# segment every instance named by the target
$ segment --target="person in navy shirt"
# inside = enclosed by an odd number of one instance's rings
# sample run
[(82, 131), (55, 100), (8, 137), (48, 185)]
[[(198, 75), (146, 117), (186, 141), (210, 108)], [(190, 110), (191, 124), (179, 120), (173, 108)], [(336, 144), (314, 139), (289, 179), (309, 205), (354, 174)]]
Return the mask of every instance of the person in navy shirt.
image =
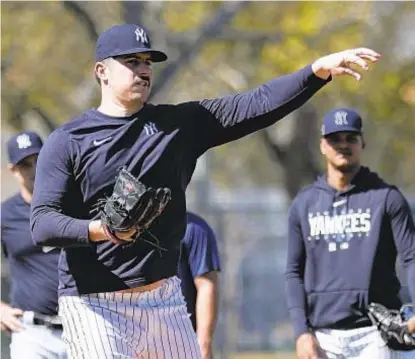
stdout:
[[(147, 102), (153, 80), (152, 64), (165, 61), (168, 55), (152, 48), (149, 35), (142, 27), (131, 24), (122, 24), (107, 29), (98, 38), (95, 50), (95, 74), (100, 84), (101, 103), (98, 108), (88, 110), (57, 129), (49, 136), (40, 154), (32, 207), (31, 224), (33, 239), (38, 245), (63, 247), (59, 268), (59, 314), (63, 317), (64, 334), (72, 354), (83, 353), (89, 358), (101, 358), (115, 355), (151, 357), (158, 351), (166, 357), (200, 357), (200, 351), (182, 296), (177, 271), (181, 243), (186, 227), (186, 188), (192, 177), (198, 157), (209, 149), (238, 139), (273, 124), (303, 104), (336, 75), (350, 75), (360, 80), (360, 74), (349, 65), (355, 64), (367, 71), (369, 61), (376, 62), (381, 56), (368, 48), (353, 49), (325, 56), (294, 73), (274, 79), (250, 91), (239, 94), (172, 105), (154, 105)], [(100, 220), (101, 201), (111, 196), (118, 171), (123, 165), (145, 185), (155, 188), (168, 187), (171, 191), (171, 201), (150, 227), (127, 245), (113, 244), (106, 235)], [(121, 239), (135, 236), (135, 229), (127, 233), (114, 233)]]
[(178, 275), (181, 280), (181, 284), (182, 290), (193, 327), (196, 332), (203, 359), (212, 359), (212, 341), (216, 323), (218, 310), (220, 260), (216, 238), (213, 230), (207, 222), (195, 213), (188, 212), (186, 232), (181, 245), (181, 252), (178, 271)]
[(315, 183), (300, 192), (293, 201), (289, 215), (288, 255), (286, 275), (287, 301), (295, 332), (297, 358), (315, 358), (323, 354), (330, 358), (414, 358), (414, 352), (394, 352), (387, 347), (376, 328), (371, 323), (367, 313), (367, 305), (372, 302), (380, 303), (391, 309), (399, 309), (402, 304), (399, 296), (400, 286), (395, 269), (398, 254), (408, 275), (408, 287), (411, 300), (415, 301), (415, 228), (409, 205), (398, 188), (385, 182), (375, 173), (361, 165), (361, 153), (365, 146), (360, 115), (352, 109), (340, 108), (327, 113), (323, 121), (320, 148), (327, 165), (327, 174), (317, 179)]
[(1, 204), (1, 242), (3, 254), (7, 257), (11, 282), (10, 303), (0, 302), (0, 313), (1, 329), (12, 333), (11, 350), (11, 359), (18, 358), (56, 358), (65, 358), (65, 344), (61, 338), (62, 326), (57, 315), (58, 299), (57, 295), (58, 283), (58, 265), (59, 249), (38, 246), (31, 240), (30, 225), (30, 207), (35, 177), (38, 154), (42, 146), (42, 141), (36, 133), (29, 131), (24, 131), (10, 138), (7, 144), (9, 160), (8, 168), (18, 183), (20, 188), (19, 192)]

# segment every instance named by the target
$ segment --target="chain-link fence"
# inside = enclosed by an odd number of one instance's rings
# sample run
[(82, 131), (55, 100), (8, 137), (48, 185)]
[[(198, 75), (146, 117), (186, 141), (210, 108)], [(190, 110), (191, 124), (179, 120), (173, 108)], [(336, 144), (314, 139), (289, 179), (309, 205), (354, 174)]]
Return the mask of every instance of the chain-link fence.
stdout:
[(218, 358), (230, 358), (231, 353), (291, 351), (293, 347), (292, 332), (285, 303), (284, 290), (284, 278), (286, 246), (287, 197), (282, 189), (254, 188), (223, 190), (214, 186), (205, 174), (196, 172), (196, 177), (188, 188), (188, 209), (202, 215), (214, 229), (217, 235), (221, 259), (221, 298), (219, 319), (214, 343), (218, 352)]

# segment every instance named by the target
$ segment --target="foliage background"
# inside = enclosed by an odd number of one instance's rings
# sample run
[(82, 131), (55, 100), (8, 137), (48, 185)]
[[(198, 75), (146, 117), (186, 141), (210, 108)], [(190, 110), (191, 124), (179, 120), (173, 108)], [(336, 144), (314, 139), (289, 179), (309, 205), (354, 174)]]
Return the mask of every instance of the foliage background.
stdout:
[[(326, 53), (356, 46), (369, 46), (382, 53), (383, 59), (360, 83), (347, 79), (338, 79), (311, 100), (318, 120), (328, 110), (340, 105), (356, 107), (364, 117), (368, 145), (367, 161), (385, 177), (406, 189), (413, 190), (415, 181), (411, 163), (414, 146), (415, 68), (414, 64), (415, 48), (413, 17), (415, 2), (200, 2), (94, 2), (29, 2), (19, 1), (2, 3), (2, 124), (14, 129), (23, 128), (22, 119), (36, 107), (56, 124), (65, 122), (80, 111), (97, 104), (97, 88), (92, 75), (94, 42), (98, 33), (109, 26), (125, 21), (141, 23), (151, 31), (154, 45), (164, 49), (169, 53), (171, 63), (180, 60), (170, 82), (159, 76), (153, 98), (155, 102), (179, 102), (191, 99), (216, 96), (253, 87), (275, 76), (293, 71)], [(213, 169), (215, 182), (224, 186), (239, 186), (274, 185), (281, 180), (281, 170), (263, 150), (263, 136), (256, 134), (241, 142), (216, 149), (218, 159)], [(307, 119), (301, 119), (297, 129), (289, 129), (295, 121), (282, 121), (267, 132), (284, 145), (304, 126), (308, 128)], [(304, 151), (303, 146), (294, 144), (290, 149), (296, 156)], [(228, 166), (231, 161), (238, 171), (221, 171)], [(230, 15), (224, 19), (219, 18), (225, 11)], [(157, 72), (165, 73), (161, 64)], [(217, 25), (213, 30), (208, 28), (212, 23)]]

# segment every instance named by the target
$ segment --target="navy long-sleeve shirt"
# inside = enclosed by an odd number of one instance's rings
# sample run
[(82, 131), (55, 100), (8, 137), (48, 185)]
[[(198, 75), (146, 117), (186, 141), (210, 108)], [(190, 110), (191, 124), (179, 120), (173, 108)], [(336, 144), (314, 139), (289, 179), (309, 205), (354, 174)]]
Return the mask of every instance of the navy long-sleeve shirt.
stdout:
[(57, 293), (58, 285), (58, 262), (60, 249), (36, 246), (32, 240), (30, 230), (30, 204), (25, 201), (19, 193), (1, 203), (1, 243), (4, 255), (7, 257), (11, 280), (10, 304), (14, 307), (19, 308), (25, 311), (32, 311), (43, 314), (50, 315), (57, 315), (58, 299)]
[[(51, 134), (45, 143), (39, 156), (32, 209), (31, 224), (33, 240), (40, 245), (63, 247), (59, 268), (60, 281), (59, 290), (60, 295), (73, 295), (88, 293), (114, 291), (147, 284), (176, 274), (181, 240), (185, 232), (186, 222), (185, 190), (192, 176), (198, 157), (210, 148), (238, 139), (255, 131), (273, 124), (304, 103), (328, 81), (315, 77), (310, 65), (294, 73), (277, 78), (250, 91), (232, 96), (173, 105), (146, 105), (137, 113), (128, 117), (111, 117), (92, 109), (65, 124)], [(108, 241), (91, 243), (88, 239), (88, 225), (91, 219), (98, 218), (98, 200), (111, 195), (117, 172), (121, 166), (125, 166), (148, 187), (170, 187), (173, 197), (162, 214), (155, 220), (150, 228), (151, 235), (145, 231), (136, 242), (126, 245), (115, 245)], [(158, 251), (151, 243), (155, 236), (166, 251)]]
[(394, 271), (398, 254), (407, 271), (409, 291), (413, 302), (415, 299), (415, 229), (409, 206), (398, 189), (387, 184), (367, 168), (362, 167), (347, 190), (340, 193), (330, 187), (324, 177), (320, 178), (311, 186), (298, 194), (291, 207), (289, 217), (289, 230), (286, 279), (287, 289), (287, 302), (294, 327), (295, 337), (314, 329), (323, 328), (347, 329), (370, 325), (366, 309), (369, 302), (378, 302), (392, 309), (398, 309), (401, 305), (399, 297), (400, 284)]

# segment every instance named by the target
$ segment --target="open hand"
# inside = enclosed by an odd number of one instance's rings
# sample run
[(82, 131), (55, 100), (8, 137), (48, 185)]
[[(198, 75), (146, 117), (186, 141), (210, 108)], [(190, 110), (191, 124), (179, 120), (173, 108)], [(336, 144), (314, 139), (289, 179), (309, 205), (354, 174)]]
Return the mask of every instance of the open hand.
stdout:
[(358, 48), (356, 49), (351, 49), (336, 53), (331, 54), (318, 59), (312, 64), (312, 68), (315, 75), (323, 79), (327, 79), (330, 75), (335, 76), (348, 75), (354, 77), (358, 82), (361, 78), (361, 74), (350, 66), (353, 64), (358, 66), (364, 70), (369, 70), (368, 62), (374, 63), (378, 61), (381, 55), (371, 49), (365, 48)]

